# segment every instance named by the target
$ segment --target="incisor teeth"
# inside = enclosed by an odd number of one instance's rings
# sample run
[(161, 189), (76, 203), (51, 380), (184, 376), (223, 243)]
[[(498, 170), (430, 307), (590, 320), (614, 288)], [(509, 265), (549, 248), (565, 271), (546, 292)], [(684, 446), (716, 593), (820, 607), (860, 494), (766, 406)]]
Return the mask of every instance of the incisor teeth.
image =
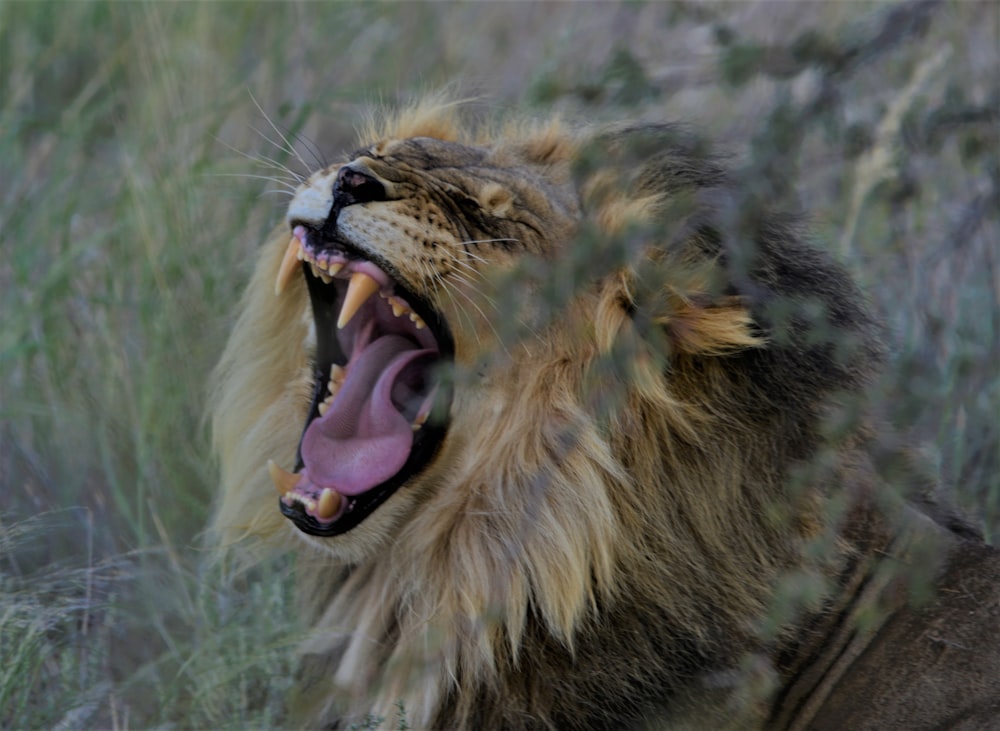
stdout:
[(331, 277), (337, 274), (343, 268), (344, 264), (337, 262), (331, 262), (329, 265), (328, 272)]
[(288, 244), (280, 266), (275, 285), (275, 296), (280, 295), (293, 275), (298, 262), (302, 259), (302, 255), (300, 243), (297, 237), (292, 236)]
[(333, 278), (327, 274), (321, 271), (320, 276), (321, 280), (326, 284), (330, 284), (333, 280)]
[(340, 505), (341, 495), (328, 488), (324, 488), (320, 496), (316, 509), (316, 516), (322, 520), (328, 520), (335, 515)]
[(317, 408), (319, 413), (320, 417), (325, 416), (332, 402), (332, 396), (326, 399), (319, 404)]
[(316, 264), (311, 262), (310, 261), (310, 266), (313, 276), (318, 278), (320, 276), (320, 272)]
[(268, 460), (267, 467), (270, 476), (280, 495), (283, 496), (292, 490), (298, 481), (298, 475), (288, 472), (279, 466), (272, 460)]
[(337, 323), (338, 330), (344, 328), (351, 320), (360, 308), (381, 286), (377, 281), (367, 274), (358, 271), (352, 274)]

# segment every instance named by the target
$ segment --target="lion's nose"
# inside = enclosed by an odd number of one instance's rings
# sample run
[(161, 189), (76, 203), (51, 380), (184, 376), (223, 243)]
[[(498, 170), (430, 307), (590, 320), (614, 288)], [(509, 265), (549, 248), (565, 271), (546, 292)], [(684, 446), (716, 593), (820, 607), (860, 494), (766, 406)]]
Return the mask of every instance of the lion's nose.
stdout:
[(338, 171), (333, 188), (334, 208), (338, 209), (350, 205), (386, 199), (386, 189), (374, 176), (350, 166), (346, 165)]

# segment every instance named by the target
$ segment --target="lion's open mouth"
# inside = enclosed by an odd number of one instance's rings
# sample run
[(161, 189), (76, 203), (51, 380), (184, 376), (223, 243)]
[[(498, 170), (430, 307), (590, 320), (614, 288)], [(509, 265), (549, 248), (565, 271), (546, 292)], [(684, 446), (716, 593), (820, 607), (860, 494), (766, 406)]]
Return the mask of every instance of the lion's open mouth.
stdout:
[(315, 322), (316, 344), (313, 398), (300, 443), (295, 474), (287, 473), (271, 462), (270, 473), (281, 494), (280, 509), (303, 532), (321, 536), (337, 535), (355, 527), (407, 480), (426, 466), (444, 437), (450, 389), (440, 367), (452, 358), (453, 348), (449, 329), (438, 313), (391, 274), (391, 265), (366, 258), (347, 244), (323, 240), (315, 229), (296, 225), (278, 277), (277, 290), (281, 290), (302, 262)]

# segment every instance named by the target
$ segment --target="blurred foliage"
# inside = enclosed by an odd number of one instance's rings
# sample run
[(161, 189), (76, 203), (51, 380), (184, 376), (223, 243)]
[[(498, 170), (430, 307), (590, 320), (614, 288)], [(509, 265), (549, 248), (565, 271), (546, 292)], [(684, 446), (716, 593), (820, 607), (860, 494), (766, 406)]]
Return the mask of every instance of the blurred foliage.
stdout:
[(731, 150), (749, 198), (809, 211), (816, 240), (852, 265), (892, 328), (895, 351), (878, 406), (900, 442), (924, 444), (960, 503), (981, 516), (991, 537), (1000, 527), (1000, 162), (1000, 9), (995, 3), (785, 3), (594, 3), (583, 13), (571, 4), (65, 3), (0, 2), (0, 223), (6, 252), (0, 263), (0, 651), (0, 726), (80, 728), (143, 726), (237, 727), (277, 725), (297, 632), (287, 600), (288, 566), (266, 565), (235, 588), (203, 570), (198, 536), (211, 504), (213, 473), (202, 414), (206, 375), (220, 351), (258, 243), (279, 216), (293, 176), (353, 149), (352, 128), (373, 103), (394, 103), (448, 83), (488, 112), (509, 107), (593, 122), (631, 119), (684, 121)]

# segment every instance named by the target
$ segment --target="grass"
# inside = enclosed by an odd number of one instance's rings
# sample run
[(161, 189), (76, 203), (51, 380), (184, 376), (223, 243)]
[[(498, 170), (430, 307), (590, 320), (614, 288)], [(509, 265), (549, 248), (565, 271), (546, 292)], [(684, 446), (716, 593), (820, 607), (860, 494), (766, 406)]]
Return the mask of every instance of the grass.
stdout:
[[(377, 5), (4, 2), (0, 7), (0, 312), (0, 728), (270, 727), (281, 723), (297, 632), (288, 600), (288, 564), (268, 563), (233, 584), (210, 572), (198, 537), (211, 505), (213, 473), (203, 416), (206, 377), (220, 350), (256, 248), (284, 205), (274, 166), (299, 170), (351, 148), (351, 130), (369, 104), (458, 81), (487, 112), (508, 106), (595, 120), (643, 117), (686, 120), (741, 150), (767, 195), (798, 200), (815, 215), (816, 236), (851, 263), (894, 328), (897, 347), (883, 408), (905, 433), (928, 447), (963, 505), (978, 512), (992, 537), (1000, 527), (1000, 384), (995, 363), (1000, 362), (1000, 169), (998, 128), (996, 5), (971, 3), (935, 9), (925, 29), (868, 45), (892, 7), (875, 3), (590, 6), (589, 14), (561, 5)], [(265, 113), (293, 140), (305, 163), (280, 146)], [(914, 85), (924, 58), (949, 54)], [(858, 48), (851, 62), (834, 51)]]

